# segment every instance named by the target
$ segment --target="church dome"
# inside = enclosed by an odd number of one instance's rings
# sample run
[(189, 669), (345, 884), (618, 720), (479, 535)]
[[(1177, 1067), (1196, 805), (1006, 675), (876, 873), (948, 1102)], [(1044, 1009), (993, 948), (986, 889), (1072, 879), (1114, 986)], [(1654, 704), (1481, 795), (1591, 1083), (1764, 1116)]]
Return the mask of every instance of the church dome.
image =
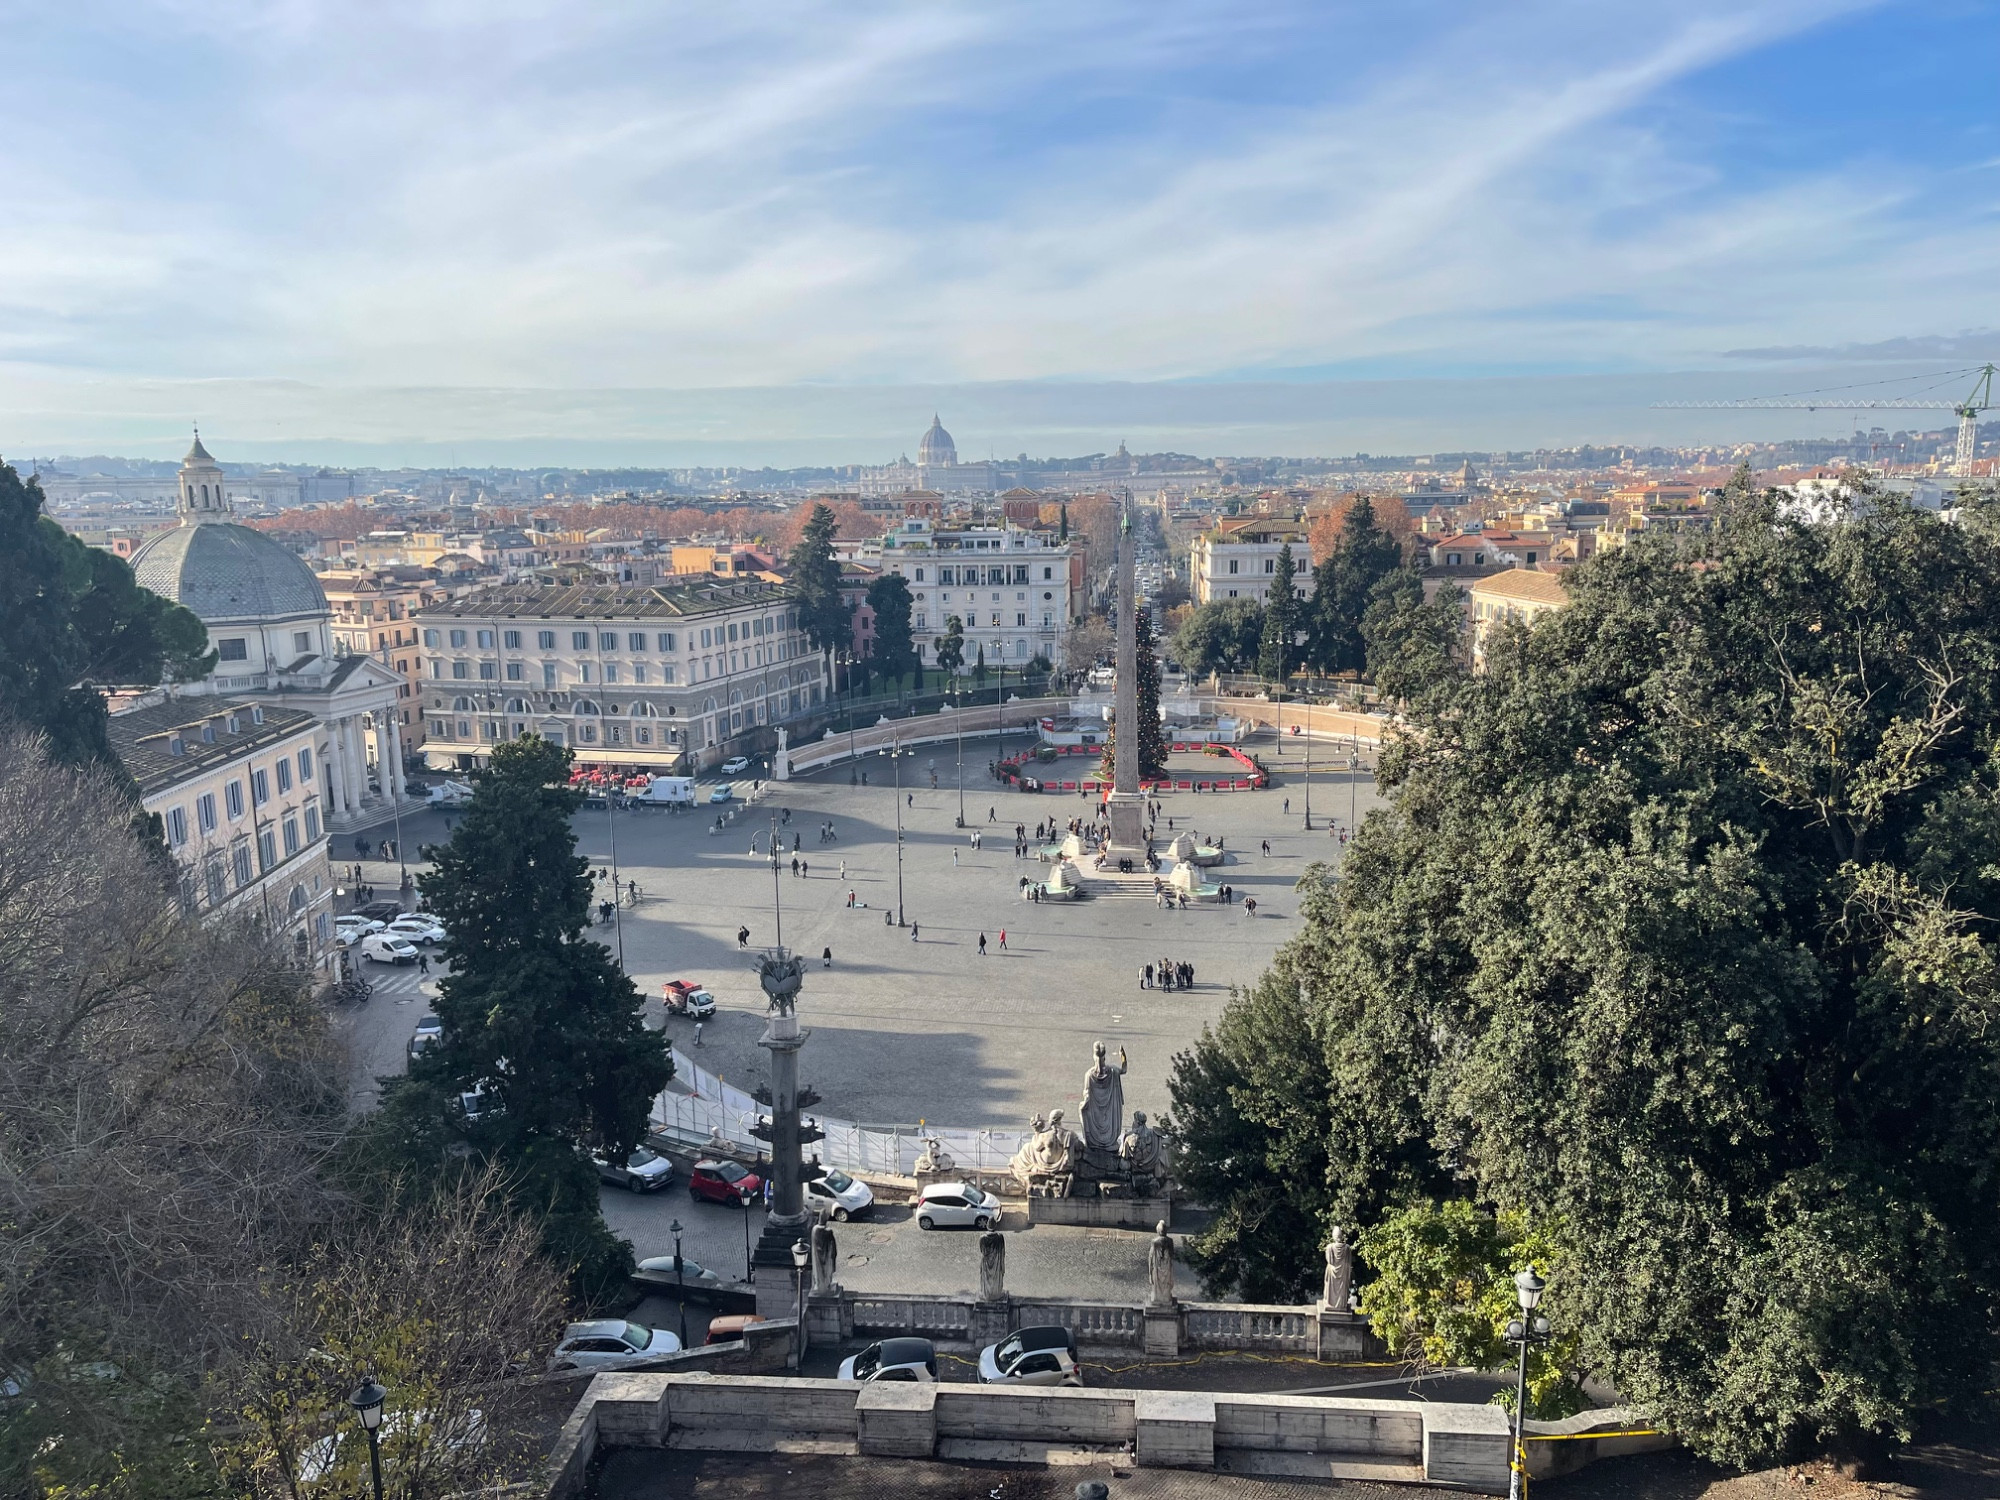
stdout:
[(152, 592), (183, 605), (207, 623), (285, 619), (329, 613), (329, 604), (318, 580), (303, 560), (273, 538), (238, 523), (185, 524), (151, 537), (133, 554), (132, 565), (137, 583)]
[(942, 426), (938, 416), (934, 414), (932, 425), (922, 437), (919, 448), (918, 463), (927, 466), (952, 466), (958, 463), (954, 440)]

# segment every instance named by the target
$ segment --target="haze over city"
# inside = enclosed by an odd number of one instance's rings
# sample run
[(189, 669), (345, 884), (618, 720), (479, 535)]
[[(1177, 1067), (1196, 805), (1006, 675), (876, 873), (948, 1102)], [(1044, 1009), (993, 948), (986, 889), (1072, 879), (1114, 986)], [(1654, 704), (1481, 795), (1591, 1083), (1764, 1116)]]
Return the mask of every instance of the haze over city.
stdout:
[(90, 5), (9, 14), (10, 105), (0, 164), (13, 224), (0, 258), (0, 452), (178, 457), (195, 417), (239, 460), (362, 464), (884, 464), (907, 450), (914, 420), (949, 409), (969, 458), (1132, 449), (1305, 455), (1830, 436), (1853, 428), (1848, 414), (1657, 412), (1653, 402), (1837, 388), (1977, 364), (2000, 350), (1993, 214), (2000, 155), (1987, 69), (2000, 29), (1992, 4), (1702, 3), (1667, 7), (1533, 6), (1057, 5), (701, 8), (425, 5), (356, 17), (344, 6)]

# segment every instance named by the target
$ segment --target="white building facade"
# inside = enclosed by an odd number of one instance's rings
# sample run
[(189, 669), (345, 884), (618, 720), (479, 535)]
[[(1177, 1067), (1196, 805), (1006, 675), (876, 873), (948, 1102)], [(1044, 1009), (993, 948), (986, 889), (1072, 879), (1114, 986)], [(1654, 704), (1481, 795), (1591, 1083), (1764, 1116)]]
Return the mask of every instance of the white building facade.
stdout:
[(879, 566), (906, 579), (912, 595), (912, 634), (921, 662), (935, 665), (934, 642), (954, 615), (964, 624), (966, 669), (970, 669), (983, 648), (988, 668), (1024, 669), (1039, 656), (1058, 669), (1064, 665), (1070, 624), (1076, 612), (1071, 547), (1052, 532), (998, 523), (938, 527), (921, 518), (910, 518), (883, 538)]
[(1241, 597), (1265, 604), (1275, 579), (1278, 555), (1287, 544), (1291, 547), (1294, 566), (1294, 594), (1301, 599), (1309, 598), (1315, 586), (1314, 565), (1305, 524), (1259, 517), (1222, 522), (1216, 529), (1196, 535), (1190, 545), (1192, 590), (1196, 603), (1203, 605)]
[(578, 763), (662, 770), (691, 769), (764, 744), (758, 732), (826, 710), (827, 666), (800, 628), (798, 607), (790, 589), (760, 581), (691, 580), (648, 587), (518, 584), (486, 589), (425, 609), (417, 616), (424, 661), (422, 691), (430, 766), (471, 770), (502, 741), (532, 733), (573, 748)]

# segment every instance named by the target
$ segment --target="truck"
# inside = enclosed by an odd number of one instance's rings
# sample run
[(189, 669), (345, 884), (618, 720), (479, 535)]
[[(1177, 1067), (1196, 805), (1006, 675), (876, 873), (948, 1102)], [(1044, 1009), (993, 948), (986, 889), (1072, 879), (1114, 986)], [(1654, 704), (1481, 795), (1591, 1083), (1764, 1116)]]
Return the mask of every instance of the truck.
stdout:
[(692, 777), (664, 776), (654, 778), (648, 786), (628, 792), (628, 801), (634, 806), (677, 807), (691, 807), (696, 803), (695, 783)]
[(427, 800), (432, 807), (455, 807), (469, 800), (473, 794), (472, 786), (462, 781), (446, 780), (430, 788), (427, 794)]

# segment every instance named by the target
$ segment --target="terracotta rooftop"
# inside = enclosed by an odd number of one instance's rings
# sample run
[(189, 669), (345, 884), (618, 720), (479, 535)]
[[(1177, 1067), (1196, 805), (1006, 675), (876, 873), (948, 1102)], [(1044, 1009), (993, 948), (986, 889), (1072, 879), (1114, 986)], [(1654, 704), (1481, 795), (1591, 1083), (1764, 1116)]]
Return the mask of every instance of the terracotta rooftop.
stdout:
[(1560, 574), (1517, 567), (1483, 579), (1473, 585), (1472, 593), (1479, 597), (1511, 599), (1526, 602), (1560, 605), (1566, 603), (1567, 597)]

